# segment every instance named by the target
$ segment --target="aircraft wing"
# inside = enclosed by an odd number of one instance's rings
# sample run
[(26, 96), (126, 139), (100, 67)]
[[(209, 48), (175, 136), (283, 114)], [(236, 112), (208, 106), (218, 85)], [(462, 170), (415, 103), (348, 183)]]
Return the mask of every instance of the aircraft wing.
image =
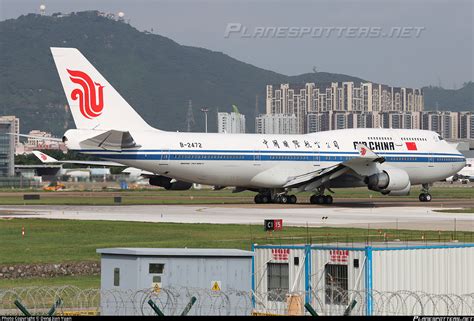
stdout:
[(352, 171), (359, 175), (364, 176), (369, 174), (368, 169), (369, 165), (377, 163), (382, 163), (386, 160), (378, 155), (363, 144), (357, 144), (355, 148), (359, 151), (359, 156), (353, 158), (330, 167), (325, 168), (315, 171), (292, 177), (290, 177), (284, 187), (291, 188), (297, 188), (301, 191), (306, 191), (313, 190), (322, 185), (350, 171)]
[(124, 165), (119, 163), (107, 161), (94, 161), (72, 160), (58, 160), (46, 154), (39, 151), (33, 151), (33, 153), (42, 163), (49, 164), (60, 164), (64, 163), (77, 164), (89, 165), (108, 166), (126, 166)]
[(132, 167), (127, 167), (121, 172), (128, 174), (132, 176), (141, 176), (147, 178), (149, 178), (157, 176), (156, 174), (151, 172), (147, 171)]

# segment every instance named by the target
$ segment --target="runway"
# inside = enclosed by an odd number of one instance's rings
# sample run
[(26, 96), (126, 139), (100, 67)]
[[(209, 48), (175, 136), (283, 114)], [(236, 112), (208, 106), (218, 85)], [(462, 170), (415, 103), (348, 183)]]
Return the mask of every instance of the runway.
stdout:
[(337, 227), (383, 228), (393, 228), (419, 230), (451, 230), (474, 231), (474, 214), (439, 213), (434, 210), (442, 207), (414, 206), (397, 207), (391, 206), (378, 207), (368, 204), (359, 204), (359, 206), (312, 206), (289, 206), (283, 207), (276, 204), (272, 205), (229, 205), (156, 205), (110, 206), (69, 206), (59, 205), (55, 206), (25, 205), (0, 206), (0, 218), (33, 218), (56, 219), (94, 220), (188, 223), (235, 224), (250, 224), (263, 225), (264, 219), (283, 219), (284, 226)]

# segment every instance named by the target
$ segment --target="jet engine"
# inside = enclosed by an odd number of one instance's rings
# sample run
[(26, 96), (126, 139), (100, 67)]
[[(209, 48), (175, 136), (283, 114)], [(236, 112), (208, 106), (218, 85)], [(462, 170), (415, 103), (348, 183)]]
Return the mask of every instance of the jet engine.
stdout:
[(380, 192), (384, 195), (395, 196), (405, 196), (409, 195), (411, 186), (411, 183), (409, 182), (405, 189), (399, 190), (384, 190)]
[(376, 174), (371, 175), (366, 177), (364, 181), (367, 185), (370, 190), (381, 192), (382, 194), (395, 195), (408, 195), (411, 185), (408, 174), (404, 170), (395, 168), (387, 168), (382, 171)]
[(192, 183), (187, 182), (183, 181), (178, 181), (168, 177), (162, 176), (154, 176), (149, 179), (149, 184), (155, 186), (159, 186), (164, 188), (167, 190), (187, 190), (191, 188), (192, 187)]

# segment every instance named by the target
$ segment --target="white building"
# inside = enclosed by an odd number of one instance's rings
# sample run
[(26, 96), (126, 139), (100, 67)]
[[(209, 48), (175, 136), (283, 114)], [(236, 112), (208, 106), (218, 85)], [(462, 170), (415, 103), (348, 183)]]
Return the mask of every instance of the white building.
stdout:
[(298, 120), (296, 115), (278, 114), (268, 115), (270, 114), (262, 114), (256, 118), (256, 122), (255, 126), (256, 130), (256, 133), (263, 134), (299, 134), (298, 125)]
[(43, 138), (56, 138), (49, 132), (37, 130), (31, 130), (28, 135), (35, 137), (29, 137), (24, 145), (22, 144), (18, 145), (16, 150), (16, 154), (26, 154), (30, 153), (34, 150), (42, 149), (43, 150), (62, 150), (64, 153), (67, 149), (64, 143), (53, 140), (46, 140)]
[(245, 115), (235, 112), (228, 113), (222, 112), (218, 112), (218, 133), (245, 133)]

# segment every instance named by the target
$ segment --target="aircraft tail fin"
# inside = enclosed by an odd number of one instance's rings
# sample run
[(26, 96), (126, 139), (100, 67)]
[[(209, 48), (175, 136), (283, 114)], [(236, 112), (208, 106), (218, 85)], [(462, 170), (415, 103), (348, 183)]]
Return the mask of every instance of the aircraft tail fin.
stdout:
[(143, 130), (152, 129), (111, 85), (77, 49), (73, 48), (50, 48), (64, 90), (72, 113), (75, 124), (78, 129), (127, 130)]

